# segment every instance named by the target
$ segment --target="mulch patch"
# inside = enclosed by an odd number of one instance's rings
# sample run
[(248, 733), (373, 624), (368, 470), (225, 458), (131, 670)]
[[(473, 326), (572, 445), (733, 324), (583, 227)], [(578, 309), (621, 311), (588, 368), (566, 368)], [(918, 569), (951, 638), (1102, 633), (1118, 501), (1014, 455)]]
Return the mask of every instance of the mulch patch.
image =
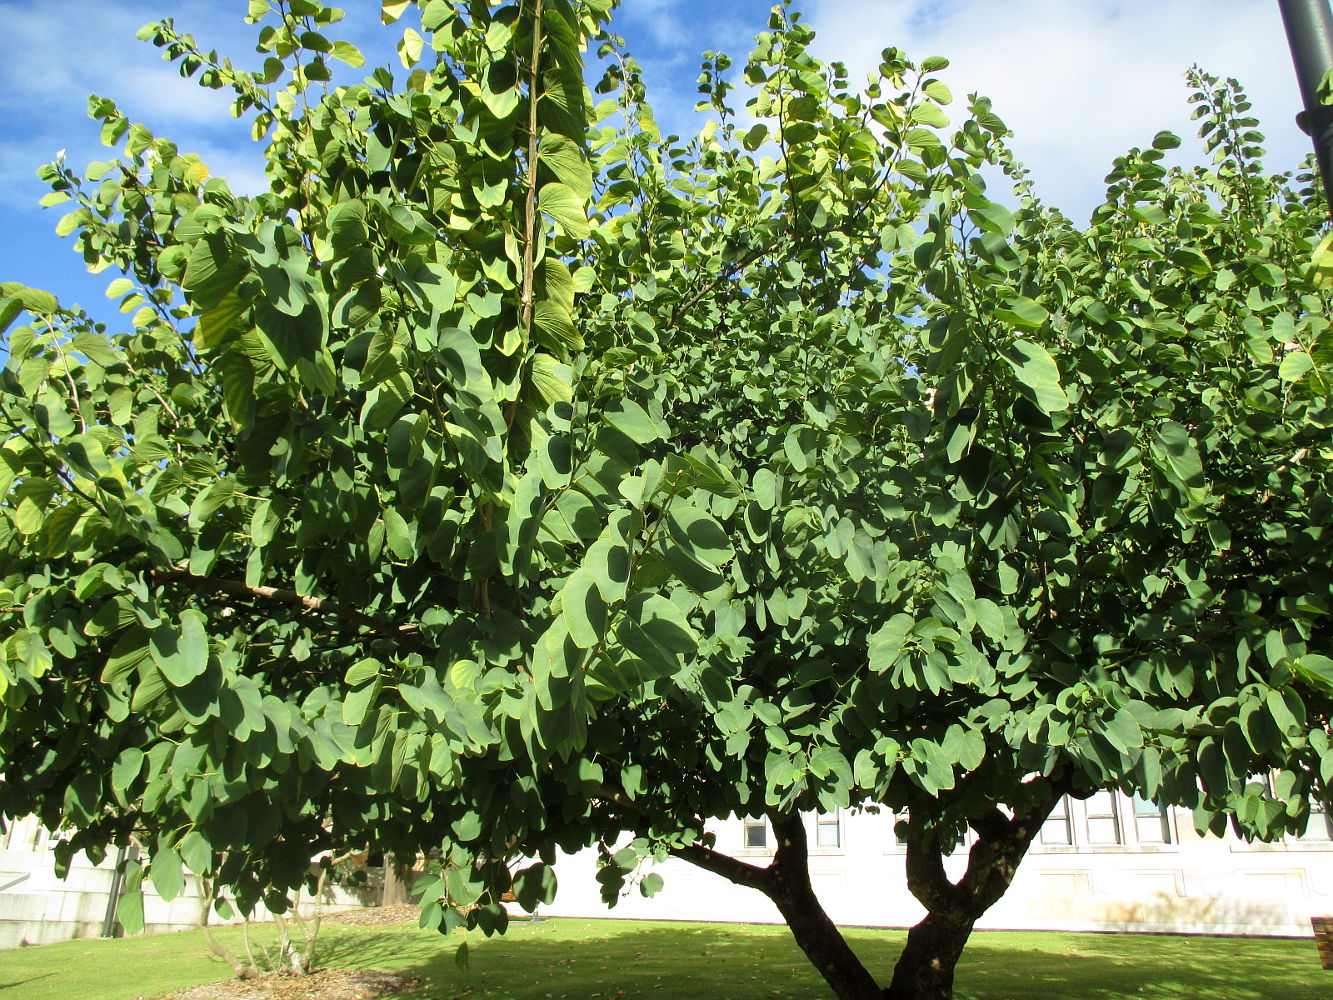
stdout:
[[(400, 993), (419, 985), (420, 979), (373, 970), (323, 969), (306, 976), (296, 976), (285, 973), (271, 973), (247, 980), (232, 979), (195, 986), (156, 998), (156, 1000), (371, 1000)], [(343, 911), (322, 915), (323, 923), (367, 927), (392, 926), (418, 923), (420, 907), (412, 905), (396, 905)]]
[(322, 919), (323, 923), (357, 926), (385, 926), (417, 923), (420, 916), (420, 907), (413, 905), (395, 905), (346, 910), (334, 913), (326, 913)]
[(419, 984), (419, 979), (371, 970), (343, 970), (329, 969), (302, 976), (274, 973), (247, 980), (231, 980), (200, 985), (166, 995), (157, 1000), (371, 1000), (400, 993)]

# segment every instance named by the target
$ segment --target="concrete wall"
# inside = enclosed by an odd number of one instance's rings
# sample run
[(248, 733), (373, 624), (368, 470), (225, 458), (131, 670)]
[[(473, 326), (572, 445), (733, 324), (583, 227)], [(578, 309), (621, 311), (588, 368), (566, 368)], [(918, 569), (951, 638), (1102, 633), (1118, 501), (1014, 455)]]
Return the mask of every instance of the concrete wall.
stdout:
[[(51, 834), (30, 817), (15, 821), (0, 839), (0, 888), (25, 875), (25, 880), (0, 892), (0, 949), (99, 936), (102, 930), (114, 869), (114, 853), (100, 865), (93, 865), (83, 854), (77, 855), (65, 880), (56, 877)], [(171, 903), (160, 898), (146, 879), (143, 886), (146, 932), (160, 933), (197, 927), (200, 923), (202, 900), (196, 879), (188, 879), (186, 889)], [(360, 898), (336, 886), (331, 888), (324, 903), (325, 912), (365, 906)], [(269, 920), (272, 916), (261, 910), (253, 919)], [(315, 900), (306, 896), (302, 906), (312, 908)], [(209, 922), (216, 924), (226, 923), (214, 913)]]
[[(1309, 936), (1311, 915), (1333, 914), (1333, 844), (1325, 818), (1317, 816), (1308, 835), (1272, 845), (1247, 844), (1235, 837), (1199, 837), (1188, 814), (1136, 815), (1131, 800), (1108, 796), (1086, 802), (1070, 801), (1068, 815), (1053, 821), (1023, 863), (1011, 889), (977, 924), (992, 929), (1166, 932)], [(903, 872), (904, 850), (894, 834), (894, 816), (861, 812), (826, 818), (821, 832), (813, 816), (807, 817), (813, 886), (833, 920), (844, 925), (910, 926), (925, 914), (907, 890)], [(598, 895), (595, 851), (587, 850), (558, 861), (558, 898), (542, 914), (781, 923), (780, 915), (764, 896), (681, 861), (671, 859), (656, 868), (666, 882), (662, 892), (647, 900), (633, 887), (609, 912)], [(718, 850), (762, 866), (772, 857), (769, 849), (746, 846), (746, 822), (734, 819), (715, 825)], [(960, 875), (966, 863), (965, 847), (947, 861), (952, 877)], [(768, 845), (773, 843), (772, 831), (763, 829)], [(826, 846), (816, 846), (820, 831)]]

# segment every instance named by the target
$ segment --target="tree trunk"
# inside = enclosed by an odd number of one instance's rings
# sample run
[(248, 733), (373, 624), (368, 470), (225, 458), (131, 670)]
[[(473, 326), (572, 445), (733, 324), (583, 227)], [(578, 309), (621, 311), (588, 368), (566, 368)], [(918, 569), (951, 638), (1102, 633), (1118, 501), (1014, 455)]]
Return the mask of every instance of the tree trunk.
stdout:
[(775, 903), (802, 951), (827, 983), (837, 1000), (952, 1000), (955, 969), (976, 920), (1006, 892), (1027, 849), (1066, 788), (1038, 778), (1043, 784), (1033, 789), (1036, 801), (1011, 817), (997, 808), (970, 823), (979, 837), (970, 852), (967, 871), (957, 884), (947, 878), (938, 836), (921, 815), (909, 823), (907, 866), (908, 887), (929, 913), (910, 933), (888, 989), (881, 988), (824, 910), (810, 884), (806, 832), (800, 816), (769, 816), (778, 843), (772, 863), (764, 869), (698, 844), (672, 849), (671, 854), (739, 884), (760, 890)]
[(394, 855), (388, 853), (384, 854), (384, 875), (381, 905), (386, 906), (402, 905), (408, 902), (408, 890), (403, 874), (403, 867)]
[(978, 837), (969, 853), (967, 870), (957, 884), (947, 879), (939, 837), (920, 817), (909, 819), (906, 866), (908, 888), (927, 910), (927, 916), (909, 931), (907, 943), (899, 957), (884, 1000), (952, 1000), (955, 970), (975, 923), (1008, 889), (1026, 852), (1065, 789), (1062, 785), (1051, 785), (1029, 809), (1010, 816), (996, 808), (969, 822)]
[(909, 931), (907, 942), (895, 966), (892, 981), (886, 993), (886, 1000), (950, 1000), (953, 995), (955, 968), (970, 934), (976, 918), (956, 920), (945, 915), (931, 913)]
[(806, 834), (800, 816), (771, 816), (770, 820), (778, 842), (773, 862), (767, 868), (760, 868), (698, 844), (672, 849), (672, 854), (738, 884), (759, 890), (772, 900), (786, 921), (798, 945), (829, 986), (838, 1000), (884, 1000), (884, 993), (828, 917), (810, 885)]
[(808, 868), (807, 838), (801, 816), (771, 817), (772, 826), (778, 843), (773, 863), (770, 867), (771, 884), (765, 891), (780, 911), (800, 948), (828, 984), (838, 1000), (884, 1000), (885, 993), (848, 944), (838, 928), (827, 915), (811, 886)]

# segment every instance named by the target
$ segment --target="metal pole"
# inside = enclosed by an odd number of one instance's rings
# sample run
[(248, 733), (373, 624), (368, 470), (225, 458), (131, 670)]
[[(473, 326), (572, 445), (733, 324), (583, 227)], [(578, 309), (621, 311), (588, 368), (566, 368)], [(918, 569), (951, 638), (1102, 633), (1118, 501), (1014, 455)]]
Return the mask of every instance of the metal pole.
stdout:
[(1319, 96), (1320, 84), (1333, 65), (1333, 14), (1327, 0), (1278, 0), (1294, 62), (1305, 112), (1297, 121), (1312, 138), (1327, 203), (1333, 212), (1333, 108), (1322, 103)]
[(101, 933), (101, 938), (110, 938), (115, 936), (116, 926), (116, 913), (123, 882), (123, 872), (127, 857), (127, 849), (123, 845), (118, 850)]

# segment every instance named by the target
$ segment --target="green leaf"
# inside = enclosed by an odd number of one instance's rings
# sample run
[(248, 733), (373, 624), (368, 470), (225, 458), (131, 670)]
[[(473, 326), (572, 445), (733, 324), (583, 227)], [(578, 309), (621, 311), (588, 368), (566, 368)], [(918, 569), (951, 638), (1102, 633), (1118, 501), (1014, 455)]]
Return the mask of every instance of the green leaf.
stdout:
[(135, 885), (125, 890), (118, 901), (116, 910), (117, 918), (126, 934), (132, 936), (142, 933), (145, 927), (143, 894), (137, 879)]
[(0, 298), (0, 333), (5, 332), (24, 308), (21, 300), (17, 297), (10, 297)]
[(379, 660), (368, 658), (363, 658), (348, 668), (344, 676), (344, 684), (350, 687), (356, 687), (372, 679), (380, 676), (382, 665)]
[(112, 769), (111, 784), (114, 790), (123, 794), (127, 793), (141, 772), (145, 756), (142, 750), (136, 747), (128, 747), (119, 754)]
[(174, 687), (183, 687), (202, 674), (207, 668), (208, 656), (208, 642), (205, 617), (199, 611), (187, 610), (181, 613), (179, 631), (167, 624), (160, 625), (151, 632), (150, 653), (165, 680)]
[(662, 876), (655, 872), (650, 872), (643, 877), (639, 884), (640, 894), (646, 898), (651, 898), (661, 891), (665, 884)]
[(462, 868), (456, 868), (448, 872), (446, 879), (450, 899), (456, 906), (470, 906), (480, 898), (485, 890), (485, 884), (480, 880), (472, 866)]
[(546, 132), (540, 139), (538, 150), (538, 162), (548, 169), (576, 196), (585, 200), (591, 197), (593, 188), (593, 173), (580, 146), (567, 137), (554, 132)]
[[(988, 203), (982, 207), (969, 210), (969, 215), (973, 222), (982, 230), (1006, 237), (1012, 233), (1015, 223), (1014, 215), (1002, 205), (995, 203)], [(1045, 318), (1045, 310), (1031, 299), (1021, 299), (1017, 300), (1035, 306), (1042, 312), (1042, 317), (1033, 328), (1039, 327)], [(1025, 307), (1032, 316), (1037, 314), (1030, 307)], [(1015, 311), (1012, 302), (1008, 308)]]
[(191, 678), (203, 673), (207, 667), (209, 652), (209, 641), (206, 627), (207, 619), (202, 613), (191, 609), (181, 612), (181, 637), (178, 651)]
[(1198, 489), (1204, 487), (1205, 483), (1202, 461), (1187, 429), (1182, 425), (1172, 420), (1162, 424), (1154, 434), (1159, 449), (1175, 476), (1187, 489)]
[(342, 711), (343, 721), (350, 726), (360, 726), (365, 720), (380, 693), (382, 686), (381, 682), (377, 677), (372, 683), (349, 693), (344, 696)]
[(573, 383), (572, 369), (548, 354), (540, 353), (533, 356), (531, 364), (531, 378), (533, 387), (545, 404), (571, 401), (573, 397)]
[(634, 598), (627, 606), (616, 630), (616, 635), (621, 644), (654, 669), (654, 673), (670, 675), (678, 669), (681, 657), (691, 657), (698, 647), (698, 637), (680, 610), (674, 603), (659, 595)]
[(150, 658), (150, 634), (146, 629), (136, 625), (124, 634), (113, 647), (101, 673), (101, 681), (105, 684), (110, 684), (129, 675), (141, 663)]
[(424, 47), (425, 39), (414, 29), (410, 27), (404, 29), (403, 36), (398, 46), (400, 61), (405, 68), (410, 69), (420, 60)]
[(931, 99), (942, 105), (949, 105), (953, 99), (951, 90), (941, 80), (933, 79), (925, 82), (922, 87), (922, 92)]
[(553, 902), (557, 889), (556, 875), (553, 869), (546, 864), (538, 863), (522, 869), (515, 874), (512, 884), (515, 898), (526, 912), (534, 912), (540, 904)]
[(1315, 367), (1313, 360), (1309, 354), (1302, 350), (1286, 351), (1279, 367), (1279, 378), (1286, 382), (1296, 383)]
[(720, 524), (707, 512), (695, 506), (677, 504), (672, 507), (666, 518), (669, 534), (673, 541), (694, 560), (709, 568), (718, 569), (732, 557), (733, 552), (729, 537)]
[(1013, 369), (1018, 380), (1027, 390), (1032, 399), (1043, 412), (1052, 413), (1067, 409), (1069, 401), (1061, 385), (1059, 370), (1053, 357), (1040, 345), (1030, 341), (1017, 340), (1004, 349), (1003, 356)]
[(542, 299), (535, 304), (533, 315), (533, 323), (537, 342), (548, 349), (564, 352), (575, 352), (583, 349), (584, 342), (567, 310), (559, 303), (551, 299)]
[(579, 648), (588, 650), (600, 642), (607, 630), (607, 608), (593, 574), (586, 569), (580, 569), (572, 575), (560, 592), (564, 618), (570, 637)]
[(662, 437), (657, 425), (643, 408), (639, 404), (628, 398), (622, 398), (604, 410), (607, 422), (638, 444), (652, 443)]
[(356, 46), (349, 42), (342, 40), (337, 40), (332, 42), (330, 51), (332, 56), (354, 68), (363, 66), (365, 62), (364, 56)]
[(751, 127), (748, 131), (742, 134), (742, 142), (747, 151), (754, 152), (767, 141), (769, 132), (767, 124), (760, 122)]
[(769, 468), (761, 468), (754, 473), (751, 482), (751, 491), (754, 502), (764, 510), (771, 511), (777, 506), (777, 479), (774, 473)]
[(1321, 654), (1306, 654), (1292, 661), (1292, 669), (1300, 678), (1313, 687), (1328, 693), (1333, 693), (1333, 659)]
[(1014, 296), (1006, 301), (1005, 306), (996, 310), (995, 315), (1001, 321), (1025, 330), (1038, 330), (1044, 325), (1049, 317), (1049, 313), (1044, 306), (1032, 299), (1022, 296)]
[(58, 313), (60, 306), (55, 296), (47, 292), (32, 288), (17, 282), (2, 282), (0, 286), (0, 298), (15, 298), (22, 304), (22, 308), (32, 313), (48, 315)]
[(579, 240), (587, 238), (591, 232), (584, 209), (584, 201), (577, 193), (564, 183), (554, 182), (543, 185), (539, 192), (538, 201), (540, 210), (552, 218), (563, 233), (574, 239)]
[(158, 894), (163, 900), (170, 902), (176, 898), (184, 888), (185, 881), (181, 858), (174, 849), (160, 847), (153, 855), (150, 865), (150, 876), (152, 883)]

